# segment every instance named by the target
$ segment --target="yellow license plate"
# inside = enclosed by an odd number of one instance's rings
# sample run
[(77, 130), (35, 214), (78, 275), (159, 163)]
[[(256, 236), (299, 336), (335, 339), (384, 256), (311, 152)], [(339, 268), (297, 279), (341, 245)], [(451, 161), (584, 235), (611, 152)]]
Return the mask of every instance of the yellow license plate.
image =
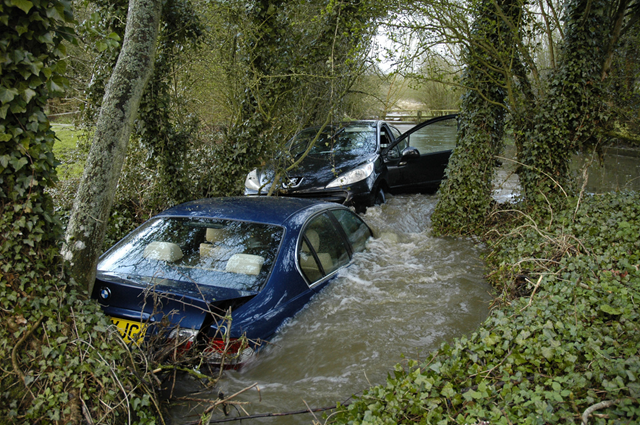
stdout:
[(138, 344), (142, 343), (146, 330), (146, 325), (140, 322), (123, 319), (119, 318), (111, 317), (111, 321), (115, 324), (120, 334), (125, 342), (134, 342)]

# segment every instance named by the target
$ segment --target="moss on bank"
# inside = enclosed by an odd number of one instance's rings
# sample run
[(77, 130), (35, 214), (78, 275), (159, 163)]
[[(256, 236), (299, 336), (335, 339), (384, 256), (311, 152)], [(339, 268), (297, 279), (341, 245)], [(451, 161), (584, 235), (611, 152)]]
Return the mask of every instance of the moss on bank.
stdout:
[(640, 197), (639, 193), (612, 193), (573, 200), (565, 210), (543, 218), (536, 218), (512, 209), (496, 213), (497, 222), (486, 237), (492, 253), (486, 258), (492, 271), (489, 278), (501, 295), (495, 308), (481, 328), (471, 335), (443, 345), (422, 363), (410, 362), (407, 367), (397, 366), (384, 385), (371, 388), (350, 405), (341, 407), (331, 419), (336, 423), (365, 424), (417, 423), (450, 424), (472, 424), (487, 421), (492, 424), (582, 423), (584, 417), (590, 424), (637, 423), (640, 419), (640, 359), (638, 351), (640, 344), (638, 305), (640, 301)]

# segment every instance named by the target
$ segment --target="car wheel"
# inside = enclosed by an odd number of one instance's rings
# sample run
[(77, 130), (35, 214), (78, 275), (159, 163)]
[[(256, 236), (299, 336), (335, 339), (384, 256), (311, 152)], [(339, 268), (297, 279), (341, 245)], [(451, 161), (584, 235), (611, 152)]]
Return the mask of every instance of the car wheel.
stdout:
[(385, 203), (386, 203), (386, 196), (384, 191), (382, 188), (378, 188), (378, 189), (375, 195), (374, 202), (373, 204), (376, 205), (381, 205)]

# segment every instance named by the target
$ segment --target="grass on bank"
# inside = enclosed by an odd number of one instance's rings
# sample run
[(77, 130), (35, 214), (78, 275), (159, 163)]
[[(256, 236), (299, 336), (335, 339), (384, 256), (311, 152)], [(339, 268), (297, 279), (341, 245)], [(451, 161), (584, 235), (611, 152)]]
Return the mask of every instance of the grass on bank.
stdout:
[(65, 180), (73, 178), (81, 178), (83, 171), (83, 167), (84, 161), (82, 160), (86, 155), (78, 144), (83, 131), (77, 129), (73, 124), (64, 124), (52, 123), (52, 129), (56, 135), (56, 139), (54, 143), (53, 150), (56, 159), (61, 163), (57, 169), (58, 176), (60, 180)]
[(631, 424), (640, 422), (640, 319), (638, 309), (640, 302), (640, 195), (636, 192), (595, 195), (575, 200), (564, 210), (543, 218), (535, 218), (513, 210), (495, 213), (500, 222), (487, 235), (491, 253), (486, 260), (493, 271), (489, 278), (501, 295), (501, 305), (493, 310), (486, 322), (472, 335), (442, 346), (422, 363), (412, 361), (405, 367), (398, 365), (385, 384), (371, 388), (349, 406), (344, 406), (331, 418), (331, 422), (349, 424), (406, 424), (417, 423), (440, 424), (552, 424), (556, 423)]

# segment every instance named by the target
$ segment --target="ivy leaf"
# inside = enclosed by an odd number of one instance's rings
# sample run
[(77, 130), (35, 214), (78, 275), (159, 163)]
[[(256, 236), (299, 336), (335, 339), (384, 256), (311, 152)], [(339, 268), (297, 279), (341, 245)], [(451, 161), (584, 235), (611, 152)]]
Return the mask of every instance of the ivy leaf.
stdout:
[(34, 90), (30, 89), (25, 89), (23, 95), (22, 95), (24, 100), (28, 103), (29, 103), (32, 98), (36, 95), (36, 92)]
[(29, 162), (28, 161), (25, 157), (21, 157), (19, 158), (13, 158), (9, 160), (9, 161), (13, 167), (16, 172), (18, 171)]
[(26, 13), (28, 13), (31, 8), (33, 7), (33, 3), (31, 1), (25, 0), (11, 0), (11, 4), (16, 7), (20, 8), (22, 10)]
[(57, 8), (56, 6), (48, 8), (46, 11), (47, 17), (52, 18), (56, 20), (62, 21), (64, 20), (63, 16), (64, 12), (64, 6), (58, 3)]
[(48, 90), (50, 94), (55, 95), (56, 95), (60, 94), (64, 92), (64, 88), (60, 83), (64, 84), (63, 83), (62, 81), (53, 81), (57, 79), (51, 79), (47, 81), (46, 85)]
[(96, 43), (96, 47), (98, 51), (98, 52), (102, 52), (106, 50), (108, 46), (106, 45), (108, 44), (101, 40), (98, 40)]
[(541, 351), (542, 351), (543, 356), (548, 360), (552, 360), (554, 356), (555, 350), (551, 347), (543, 347)]
[(606, 313), (612, 315), (620, 315), (622, 314), (622, 310), (615, 308), (607, 304), (603, 304), (605, 305), (600, 305), (600, 310), (601, 310)]
[(6, 88), (2, 86), (0, 86), (0, 101), (4, 104), (12, 101), (17, 94), (18, 96), (18, 90), (14, 88)]

